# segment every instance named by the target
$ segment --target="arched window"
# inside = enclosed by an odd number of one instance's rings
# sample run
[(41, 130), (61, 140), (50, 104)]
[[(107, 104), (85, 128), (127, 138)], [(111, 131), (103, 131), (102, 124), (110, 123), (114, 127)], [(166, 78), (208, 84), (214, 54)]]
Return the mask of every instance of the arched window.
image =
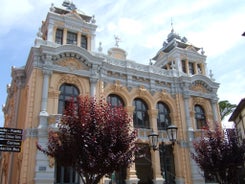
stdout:
[(121, 97), (115, 94), (111, 94), (107, 97), (107, 101), (110, 105), (111, 104), (112, 107), (123, 106), (125, 106), (124, 102)]
[(169, 125), (171, 125), (170, 112), (169, 108), (168, 107), (165, 103), (159, 102), (157, 104), (158, 114), (157, 121), (157, 125), (159, 130), (166, 130)]
[(74, 98), (76, 101), (76, 97), (79, 95), (79, 91), (78, 89), (75, 85), (64, 83), (66, 84), (61, 85), (60, 90), (59, 100), (58, 107), (58, 113), (61, 114), (62, 114), (65, 106), (66, 101), (72, 98)]
[(198, 105), (195, 105), (195, 114), (196, 128), (199, 129), (200, 129), (207, 125), (206, 123), (206, 119), (204, 109), (203, 110), (202, 106)]
[[(56, 161), (55, 174), (55, 184), (61, 184), (65, 183), (74, 184), (79, 184), (79, 175), (70, 167), (65, 167), (60, 164), (59, 161)], [(75, 101), (77, 96), (78, 98), (79, 92), (78, 88), (74, 85), (65, 83), (61, 85), (60, 90), (59, 100), (58, 107), (58, 113), (61, 114), (62, 114), (67, 100), (74, 98)]]
[(134, 113), (133, 115), (134, 127), (137, 128), (150, 128), (149, 125), (149, 120), (148, 111), (147, 113), (148, 108), (145, 102), (142, 100), (138, 98), (136, 98), (133, 103), (133, 104), (135, 107)]

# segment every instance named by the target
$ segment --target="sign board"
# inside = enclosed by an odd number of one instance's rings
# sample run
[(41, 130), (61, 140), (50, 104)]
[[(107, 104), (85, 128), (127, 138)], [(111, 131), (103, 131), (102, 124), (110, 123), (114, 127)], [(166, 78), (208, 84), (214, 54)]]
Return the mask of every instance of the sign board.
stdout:
[(0, 146), (0, 151), (9, 152), (20, 152), (21, 150), (21, 148), (19, 147), (12, 147)]
[(13, 152), (19, 152), (21, 151), (22, 135), (23, 130), (22, 129), (8, 128), (4, 127), (0, 127), (0, 151)]
[(22, 135), (23, 130), (21, 129), (12, 128), (0, 127), (0, 134), (3, 133), (17, 134)]

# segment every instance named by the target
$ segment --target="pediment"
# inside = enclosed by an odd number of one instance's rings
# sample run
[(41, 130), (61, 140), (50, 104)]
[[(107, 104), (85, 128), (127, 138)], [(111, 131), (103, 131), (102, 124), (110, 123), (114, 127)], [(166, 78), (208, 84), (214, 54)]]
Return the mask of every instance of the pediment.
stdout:
[(54, 62), (54, 64), (67, 68), (72, 71), (77, 70), (89, 70), (89, 67), (87, 66), (83, 63), (82, 63), (76, 59), (74, 58), (65, 58)]
[(192, 91), (200, 92), (204, 93), (208, 93), (212, 92), (212, 88), (208, 86), (205, 82), (198, 80), (194, 82), (193, 82), (190, 88)]
[(80, 15), (74, 11), (66, 14), (65, 13), (65, 17), (67, 17), (75, 19), (80, 21), (84, 21)]
[(186, 50), (196, 52), (198, 51), (191, 45), (187, 47), (186, 46)]

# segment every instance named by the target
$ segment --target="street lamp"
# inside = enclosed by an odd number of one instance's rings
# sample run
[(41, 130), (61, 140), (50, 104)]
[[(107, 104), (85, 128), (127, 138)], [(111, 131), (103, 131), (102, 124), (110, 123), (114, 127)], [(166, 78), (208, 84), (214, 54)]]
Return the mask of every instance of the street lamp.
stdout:
[(178, 130), (177, 126), (173, 125), (171, 125), (167, 127), (167, 132), (169, 140), (173, 143), (171, 144), (174, 145), (177, 139), (177, 130)]
[[(177, 139), (177, 132), (178, 128), (174, 125), (171, 125), (167, 127), (167, 132), (168, 138), (172, 143), (172, 145), (174, 145)], [(159, 150), (158, 149), (158, 139), (159, 135), (155, 132), (152, 129), (152, 132), (148, 135), (150, 147), (152, 147), (153, 151)]]
[(152, 147), (153, 151), (157, 150), (158, 148), (158, 139), (159, 135), (155, 132), (154, 132), (152, 128), (152, 132), (148, 135), (150, 147)]
[[(163, 140), (161, 146), (163, 147), (159, 148), (158, 145), (158, 139), (159, 135), (155, 132), (152, 129), (152, 132), (148, 135), (150, 147), (152, 147), (153, 151), (159, 150), (160, 155), (161, 153), (161, 158), (164, 159), (165, 152), (166, 152)], [(166, 132), (167, 130), (167, 135), (169, 140), (172, 144), (172, 147), (170, 148), (173, 148), (173, 146), (175, 143), (177, 139), (177, 132), (178, 128), (174, 125), (170, 125), (169, 127), (168, 125)], [(166, 179), (170, 181), (174, 180), (174, 178), (168, 178), (170, 177), (167, 173), (168, 170), (167, 169), (165, 164), (161, 165), (161, 170), (163, 174), (163, 178), (164, 180)], [(163, 161), (164, 163), (167, 161)]]

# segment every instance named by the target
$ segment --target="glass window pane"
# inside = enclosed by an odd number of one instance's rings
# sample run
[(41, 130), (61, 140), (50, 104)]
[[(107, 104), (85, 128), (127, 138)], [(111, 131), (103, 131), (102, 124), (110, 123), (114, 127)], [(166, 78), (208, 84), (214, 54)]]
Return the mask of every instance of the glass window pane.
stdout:
[(120, 106), (125, 106), (124, 103), (124, 102), (120, 96), (114, 94), (110, 94), (107, 98), (107, 102), (113, 107)]
[(148, 110), (148, 109), (144, 101), (140, 99), (135, 99), (133, 103), (135, 105), (134, 118), (134, 126), (140, 128), (149, 128), (149, 118), (147, 110)]
[(81, 47), (85, 49), (87, 49), (87, 36), (83, 35), (81, 37)]
[(161, 130), (166, 130), (166, 129), (171, 123), (170, 117), (170, 113), (169, 109), (167, 105), (161, 102), (159, 102), (158, 104), (157, 102), (158, 116), (157, 121), (158, 129)]
[(77, 44), (77, 34), (76, 33), (68, 32), (67, 33), (67, 44)]
[(195, 118), (197, 130), (198, 129), (204, 128), (202, 127), (206, 125), (206, 119), (204, 109), (199, 105), (195, 105), (194, 110), (195, 108)]
[(62, 44), (63, 42), (63, 30), (59, 29), (57, 29), (56, 32), (55, 42), (59, 44)]

